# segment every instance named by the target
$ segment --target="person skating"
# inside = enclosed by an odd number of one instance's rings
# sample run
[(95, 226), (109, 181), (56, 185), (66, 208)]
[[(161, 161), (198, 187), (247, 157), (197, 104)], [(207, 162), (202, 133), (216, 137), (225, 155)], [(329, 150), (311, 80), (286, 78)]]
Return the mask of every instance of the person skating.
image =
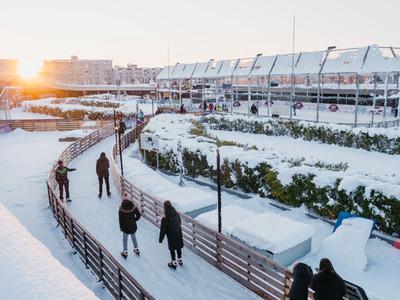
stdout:
[(111, 196), (109, 180), (109, 161), (106, 156), (104, 152), (102, 152), (99, 158), (96, 163), (96, 172), (98, 177), (99, 185), (99, 192), (98, 197), (100, 198), (102, 197), (103, 183), (103, 179), (105, 182), (106, 186), (107, 196)]
[[(177, 264), (183, 265), (182, 254), (183, 242), (180, 216), (172, 205), (170, 201), (164, 201), (164, 217), (162, 218), (160, 230), (159, 243), (162, 243), (165, 236), (167, 236), (169, 251), (170, 249), (171, 260), (168, 264), (169, 267), (175, 270), (177, 268)], [(176, 254), (178, 258), (178, 262), (176, 259)]]
[(135, 234), (137, 230), (137, 221), (140, 219), (141, 215), (138, 209), (135, 205), (130, 199), (128, 194), (124, 193), (119, 211), (119, 221), (120, 229), (123, 233), (123, 250), (120, 254), (126, 259), (128, 255), (127, 239), (130, 234), (134, 247), (133, 252), (139, 256), (140, 252)]
[(258, 114), (258, 110), (256, 105), (253, 103), (250, 109), (250, 111), (253, 115), (257, 115)]
[(294, 279), (292, 284), (290, 290), (289, 294), (290, 300), (307, 300), (308, 298), (308, 288), (311, 282), (311, 281), (313, 274), (311, 267), (304, 263), (300, 263), (296, 264), (293, 270)]
[(59, 186), (59, 194), (60, 200), (64, 200), (63, 190), (65, 190), (66, 202), (71, 202), (69, 192), (69, 185), (68, 172), (77, 170), (74, 168), (69, 168), (65, 166), (64, 165), (63, 161), (59, 160), (61, 161), (58, 161), (58, 166), (56, 170), (56, 180)]
[(313, 276), (311, 282), (310, 287), (314, 292), (314, 300), (341, 300), (346, 293), (346, 288), (344, 280), (336, 273), (329, 259), (324, 258), (320, 260), (319, 268), (319, 272)]

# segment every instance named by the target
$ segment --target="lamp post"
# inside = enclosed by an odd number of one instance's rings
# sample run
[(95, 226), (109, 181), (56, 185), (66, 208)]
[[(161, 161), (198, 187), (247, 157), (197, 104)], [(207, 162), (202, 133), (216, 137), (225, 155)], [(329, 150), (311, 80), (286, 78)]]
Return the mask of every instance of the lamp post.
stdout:
[(121, 173), (123, 177), (124, 175), (123, 164), (122, 151), (121, 134), (122, 136), (123, 132), (124, 129), (121, 123), (122, 123), (122, 120), (118, 122), (118, 126), (115, 127), (116, 134), (118, 134), (118, 141), (119, 151), (120, 161)]
[(221, 206), (221, 178), (220, 159), (220, 152), (218, 147), (217, 150), (216, 154), (217, 166), (217, 197), (218, 203), (217, 201), (218, 213), (218, 232), (221, 233), (222, 225)]

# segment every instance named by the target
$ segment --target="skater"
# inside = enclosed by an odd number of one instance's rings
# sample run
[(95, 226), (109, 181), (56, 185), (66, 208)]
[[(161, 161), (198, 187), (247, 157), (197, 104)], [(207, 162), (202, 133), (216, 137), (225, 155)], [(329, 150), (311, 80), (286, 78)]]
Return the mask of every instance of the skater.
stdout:
[(134, 247), (133, 251), (137, 256), (140, 252), (135, 234), (137, 230), (137, 221), (140, 219), (141, 215), (138, 209), (129, 197), (128, 193), (124, 193), (119, 211), (119, 219), (120, 229), (123, 233), (123, 250), (120, 255), (127, 259), (128, 254), (127, 247), (127, 239), (130, 234)]
[(258, 110), (257, 106), (253, 103), (250, 109), (251, 113), (254, 115), (258, 115)]
[(293, 109), (293, 115), (296, 116), (297, 103), (293, 103), (292, 107)]
[(214, 106), (213, 103), (209, 103), (209, 111), (211, 114), (214, 110)]
[(138, 120), (141, 122), (139, 123), (144, 123), (144, 114), (142, 110), (143, 109), (140, 109), (138, 115)]
[(180, 112), (179, 110), (180, 114), (185, 114), (187, 112), (184, 106), (184, 104), (181, 104), (180, 108)]
[[(171, 262), (167, 263), (169, 267), (175, 270), (177, 267), (177, 263), (182, 266), (183, 265), (182, 254), (183, 242), (180, 216), (172, 205), (170, 201), (164, 201), (164, 217), (162, 218), (160, 230), (159, 243), (162, 243), (166, 234), (168, 241), (168, 247), (170, 251), (171, 258)], [(176, 253), (178, 258), (178, 263), (176, 260)]]
[(308, 288), (311, 282), (312, 277), (313, 273), (311, 267), (306, 264), (302, 263), (297, 263), (299, 264), (296, 264), (293, 270), (294, 280), (291, 286), (289, 294), (290, 298), (290, 300), (307, 300), (308, 298)]
[(206, 112), (208, 105), (207, 107), (207, 103), (205, 99), (203, 102), (203, 108), (204, 114)]
[(346, 293), (346, 289), (344, 281), (335, 271), (330, 260), (326, 258), (321, 258), (319, 266), (319, 272), (312, 277), (310, 288), (314, 291), (314, 300), (341, 300)]
[(61, 161), (58, 161), (58, 166), (56, 170), (56, 180), (59, 186), (59, 196), (61, 201), (65, 200), (64, 199), (63, 190), (65, 189), (66, 198), (66, 202), (71, 202), (69, 192), (69, 185), (68, 172), (70, 171), (74, 171), (77, 169), (73, 168), (69, 168), (65, 166), (64, 165), (63, 161), (59, 160)]
[(119, 117), (118, 128), (118, 133), (122, 135), (124, 134), (127, 128), (126, 129), (126, 125), (124, 121), (123, 120), (122, 113)]
[(109, 180), (109, 161), (104, 152), (102, 152), (96, 164), (96, 172), (98, 177), (99, 185), (99, 191), (98, 198), (102, 198), (103, 183), (103, 179), (105, 182), (106, 186), (107, 196), (111, 196)]

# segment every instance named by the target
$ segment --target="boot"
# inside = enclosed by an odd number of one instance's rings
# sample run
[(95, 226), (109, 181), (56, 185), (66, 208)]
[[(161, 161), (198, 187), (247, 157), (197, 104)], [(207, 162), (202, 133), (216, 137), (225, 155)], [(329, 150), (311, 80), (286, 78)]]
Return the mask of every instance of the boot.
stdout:
[(125, 258), (125, 260), (128, 256), (128, 252), (126, 251), (122, 251), (121, 254), (121, 256)]
[(178, 263), (181, 267), (183, 265), (183, 261), (182, 258), (178, 258)]
[(139, 256), (140, 254), (140, 250), (138, 248), (134, 248), (133, 252), (137, 255)]
[(172, 269), (176, 270), (177, 266), (177, 262), (176, 261), (172, 261), (168, 263), (168, 267), (172, 268)]

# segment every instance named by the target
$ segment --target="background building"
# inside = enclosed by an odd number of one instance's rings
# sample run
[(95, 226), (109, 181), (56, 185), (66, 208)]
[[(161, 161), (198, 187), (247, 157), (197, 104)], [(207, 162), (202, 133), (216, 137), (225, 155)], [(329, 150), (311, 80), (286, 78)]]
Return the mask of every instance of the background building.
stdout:
[(122, 84), (154, 84), (157, 76), (161, 72), (161, 68), (149, 68), (139, 67), (135, 64), (129, 64), (125, 67), (117, 66), (114, 67), (114, 77), (116, 82), (120, 82)]
[(51, 82), (67, 84), (90, 85), (103, 85), (112, 84), (113, 78), (113, 73), (112, 60), (84, 60), (80, 59), (76, 56), (72, 56), (70, 60), (56, 60), (44, 61), (41, 74), (44, 79)]
[(0, 86), (12, 84), (18, 80), (18, 62), (17, 60), (7, 59), (0, 59)]

